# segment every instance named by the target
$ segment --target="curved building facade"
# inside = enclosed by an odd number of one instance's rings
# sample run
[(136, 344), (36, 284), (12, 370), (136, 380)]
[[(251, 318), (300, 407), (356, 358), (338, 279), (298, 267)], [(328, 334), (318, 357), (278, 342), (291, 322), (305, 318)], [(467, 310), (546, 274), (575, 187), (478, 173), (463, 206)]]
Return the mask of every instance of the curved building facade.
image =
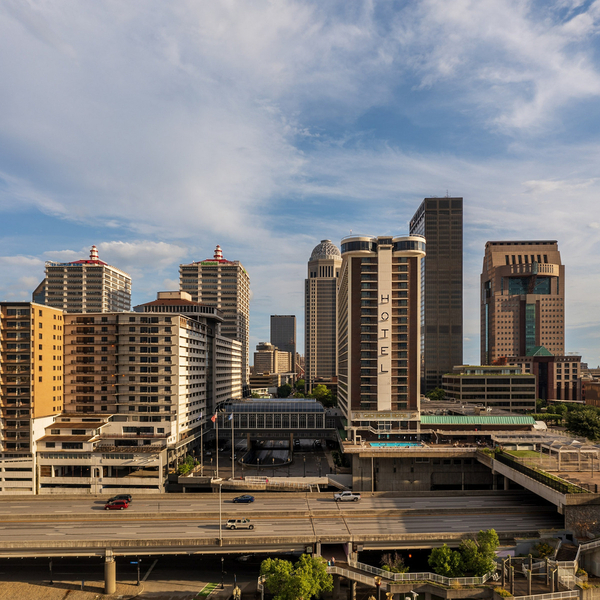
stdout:
[(419, 431), (421, 260), (425, 255), (425, 237), (418, 235), (400, 237), (382, 236), (349, 236), (342, 240), (342, 263), (340, 271), (338, 291), (338, 401), (348, 420), (348, 437), (356, 439), (357, 434), (368, 437), (373, 435), (390, 437)]
[(322, 240), (312, 251), (308, 264), (308, 276), (305, 282), (305, 377), (307, 390), (311, 390), (316, 382), (333, 382), (337, 374), (337, 281), (342, 261), (339, 249), (329, 240)]

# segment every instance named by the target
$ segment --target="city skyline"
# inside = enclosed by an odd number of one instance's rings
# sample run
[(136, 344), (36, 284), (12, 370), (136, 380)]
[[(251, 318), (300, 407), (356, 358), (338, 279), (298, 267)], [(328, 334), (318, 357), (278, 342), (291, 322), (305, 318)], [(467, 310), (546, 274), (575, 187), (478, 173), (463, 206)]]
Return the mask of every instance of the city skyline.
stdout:
[[(453, 6), (435, 0), (408, 4), (287, 2), (272, 6), (237, 4), (234, 11), (219, 3), (176, 8), (158, 3), (57, 7), (14, 5), (0, 9), (0, 70), (4, 83), (0, 101), (0, 301), (28, 301), (44, 274), (44, 262), (83, 260), (95, 243), (103, 260), (131, 275), (133, 305), (154, 300), (157, 291), (179, 289), (178, 266), (209, 257), (218, 243), (229, 260), (240, 260), (251, 276), (250, 347), (268, 339), (270, 314), (295, 314), (303, 332), (305, 261), (318, 241), (329, 238), (337, 247), (348, 234), (407, 235), (411, 218), (425, 197), (460, 196), (464, 197), (464, 362), (479, 363), (479, 277), (487, 240), (557, 239), (568, 275), (565, 292), (565, 352), (577, 352), (591, 367), (600, 364), (600, 336), (598, 326), (600, 211), (597, 207), (597, 98), (600, 94), (597, 28), (600, 18), (595, 4), (491, 2)], [(298, 335), (298, 350), (303, 354), (303, 335)]]

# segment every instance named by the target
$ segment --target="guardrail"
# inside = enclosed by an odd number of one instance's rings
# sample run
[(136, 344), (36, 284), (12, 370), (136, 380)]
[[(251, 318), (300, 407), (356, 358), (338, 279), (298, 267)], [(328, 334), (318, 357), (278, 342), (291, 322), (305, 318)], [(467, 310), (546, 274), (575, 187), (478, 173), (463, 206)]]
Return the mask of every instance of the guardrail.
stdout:
[(409, 581), (431, 581), (448, 586), (457, 585), (481, 585), (485, 583), (493, 577), (494, 573), (489, 573), (481, 577), (460, 577), (450, 578), (429, 572), (421, 573), (394, 573), (355, 561), (348, 560), (348, 565), (356, 569), (370, 573), (374, 576), (379, 576), (396, 582)]
[(583, 493), (588, 493), (590, 491), (579, 485), (573, 484), (545, 473), (536, 470), (521, 463), (507, 453), (499, 452), (494, 457), (494, 459), (525, 475), (538, 482), (557, 491), (562, 494)]
[(559, 592), (543, 594), (527, 596), (518, 596), (519, 600), (558, 600), (562, 599), (580, 597), (581, 592), (577, 590), (570, 590), (572, 591)]

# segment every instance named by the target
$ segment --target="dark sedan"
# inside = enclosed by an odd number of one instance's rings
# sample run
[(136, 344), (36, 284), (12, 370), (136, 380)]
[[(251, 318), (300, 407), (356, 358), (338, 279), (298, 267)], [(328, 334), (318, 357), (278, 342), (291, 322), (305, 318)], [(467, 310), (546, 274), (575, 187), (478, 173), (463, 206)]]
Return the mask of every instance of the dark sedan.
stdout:
[(251, 503), (255, 500), (253, 496), (251, 495), (243, 495), (237, 497), (233, 499), (233, 503)]
[(132, 496), (129, 494), (120, 494), (110, 498), (107, 502), (107, 504), (122, 500), (126, 502), (128, 504), (132, 502)]

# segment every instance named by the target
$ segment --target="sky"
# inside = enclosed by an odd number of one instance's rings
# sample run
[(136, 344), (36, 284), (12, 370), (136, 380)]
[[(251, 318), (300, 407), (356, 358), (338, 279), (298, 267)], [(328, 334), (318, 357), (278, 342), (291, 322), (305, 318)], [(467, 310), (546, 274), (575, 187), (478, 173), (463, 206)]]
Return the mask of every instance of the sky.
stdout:
[(178, 289), (178, 265), (211, 257), (218, 243), (227, 259), (241, 261), (251, 277), (250, 350), (269, 337), (269, 314), (297, 314), (299, 352), (303, 351), (304, 280), (311, 251), (323, 238), (338, 244), (348, 234), (403, 235), (423, 197), (451, 195), (464, 197), (464, 363), (479, 364), (479, 281), (486, 240), (557, 239), (566, 271), (566, 351), (580, 354), (592, 366), (600, 365), (600, 0), (408, 0), (402, 3), (391, 0), (225, 0), (164, 2), (156, 0), (2, 0), (0, 8), (0, 301), (31, 300), (31, 292), (44, 277), (44, 262), (87, 258), (92, 243), (98, 247), (100, 258), (133, 276), (133, 305), (154, 299), (158, 290)]

